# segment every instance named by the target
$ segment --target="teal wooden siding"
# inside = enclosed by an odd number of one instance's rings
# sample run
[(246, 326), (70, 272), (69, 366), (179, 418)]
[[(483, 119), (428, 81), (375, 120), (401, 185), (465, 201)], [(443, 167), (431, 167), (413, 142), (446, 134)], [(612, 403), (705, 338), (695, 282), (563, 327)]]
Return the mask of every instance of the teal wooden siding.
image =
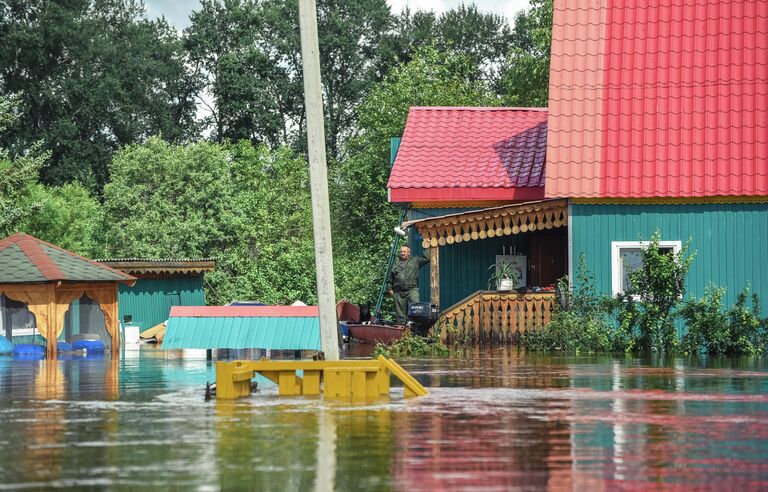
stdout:
[(684, 244), (690, 238), (690, 250), (696, 252), (687, 280), (687, 295), (701, 296), (708, 284), (712, 282), (727, 289), (726, 303), (730, 305), (748, 282), (761, 297), (763, 313), (768, 312), (768, 204), (707, 204), (685, 205), (591, 205), (573, 204), (571, 213), (572, 227), (572, 255), (570, 260), (575, 269), (581, 254), (585, 254), (589, 270), (595, 275), (596, 287), (604, 293), (611, 294), (611, 241), (647, 240), (657, 230), (661, 230), (662, 240), (680, 240)]
[[(496, 256), (505, 250), (509, 252), (515, 248), (522, 254), (526, 254), (524, 236), (515, 236), (497, 237), (453, 244), (440, 247), (440, 309), (446, 309), (462, 299), (479, 290), (487, 289), (489, 274), (488, 267), (495, 264)], [(429, 281), (430, 269), (429, 265), (425, 265), (420, 271), (419, 280), (420, 299), (427, 301), (430, 297), (430, 286)], [(422, 254), (421, 237), (416, 235), (415, 246), (415, 254)]]
[(139, 325), (142, 331), (168, 319), (171, 306), (201, 306), (205, 305), (202, 275), (155, 279), (139, 279), (133, 287), (119, 285), (118, 296), (118, 304), (119, 316), (121, 323), (126, 315), (132, 315), (133, 323)]

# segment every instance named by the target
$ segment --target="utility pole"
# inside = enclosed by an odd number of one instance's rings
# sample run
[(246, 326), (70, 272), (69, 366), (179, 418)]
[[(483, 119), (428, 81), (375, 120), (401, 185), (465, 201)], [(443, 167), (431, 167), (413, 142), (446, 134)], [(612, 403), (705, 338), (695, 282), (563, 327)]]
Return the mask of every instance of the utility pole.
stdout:
[(335, 294), (327, 175), (323, 108), (322, 101), (316, 4), (315, 0), (299, 0), (300, 34), (301, 40), (305, 102), (307, 118), (308, 156), (309, 163), (313, 221), (313, 231), (322, 349), (327, 360), (339, 360), (338, 333), (335, 305)]

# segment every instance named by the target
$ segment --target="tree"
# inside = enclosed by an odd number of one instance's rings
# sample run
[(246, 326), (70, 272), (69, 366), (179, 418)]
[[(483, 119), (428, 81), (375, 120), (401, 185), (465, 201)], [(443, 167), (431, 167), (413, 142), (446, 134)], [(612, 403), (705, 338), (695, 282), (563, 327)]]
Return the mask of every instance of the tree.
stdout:
[(357, 111), (357, 135), (349, 141), (349, 157), (333, 170), (335, 177), (332, 190), (334, 240), (337, 280), (342, 297), (363, 301), (372, 299), (380, 281), (390, 242), (392, 229), (397, 223), (399, 211), (388, 203), (386, 185), (390, 170), (389, 159), (389, 138), (402, 135), (409, 108), (413, 106), (498, 106), (498, 99), (480, 79), (477, 66), (466, 56), (454, 53), (441, 53), (431, 46), (418, 52), (413, 60), (392, 70), (385, 80), (373, 88)]
[[(18, 231), (23, 223), (37, 211), (44, 205), (39, 201), (32, 199), (31, 189), (37, 182), (38, 173), (48, 155), (40, 150), (40, 145), (36, 144), (26, 155), (13, 159), (5, 148), (0, 148), (0, 237), (4, 237)], [(18, 116), (14, 111), (19, 98), (0, 96), (0, 136), (12, 124)]]
[[(191, 24), (184, 33), (184, 41), (190, 60), (203, 81), (206, 93), (200, 96), (200, 101), (210, 114), (202, 122), (212, 133), (212, 137), (218, 142), (247, 139), (254, 143), (267, 143), (273, 146), (288, 141), (294, 118), (300, 107), (301, 85), (277, 56), (276, 51), (265, 44), (264, 34), (269, 28), (260, 3), (252, 0), (233, 1), (203, 0), (200, 9), (191, 14)], [(282, 24), (286, 19), (273, 19)]]
[(479, 68), (477, 75), (491, 83), (496, 83), (500, 69), (507, 55), (512, 38), (509, 22), (500, 15), (480, 12), (474, 4), (460, 4), (459, 6), (438, 16), (432, 11), (412, 11), (406, 8), (398, 17), (393, 30), (382, 43), (381, 65), (379, 72), (382, 77), (394, 66), (400, 63), (407, 63), (423, 48), (433, 46), (444, 52), (451, 51), (467, 57), (470, 62)]
[[(304, 115), (302, 71), (297, 3), (284, 0), (205, 0), (200, 10), (192, 14), (192, 24), (184, 36), (193, 61), (206, 74), (208, 90), (213, 97), (212, 120), (215, 139), (219, 141), (246, 138), (255, 143), (288, 143), (303, 149)], [(381, 36), (389, 29), (392, 19), (386, 0), (319, 0), (318, 5), (318, 26), (328, 148), (331, 157), (340, 157), (343, 141), (352, 127), (354, 108), (365, 94), (376, 76), (376, 57)]]
[(499, 92), (504, 95), (504, 105), (516, 106), (546, 107), (548, 103), (549, 74), (552, 34), (553, 0), (531, 0), (532, 7), (528, 10), (519, 12), (516, 17), (512, 37), (511, 48), (504, 67), (500, 82)]
[(0, 142), (17, 155), (41, 139), (52, 156), (42, 170), (42, 180), (52, 185), (77, 180), (94, 189), (100, 189), (108, 180), (107, 165), (115, 148), (158, 134), (172, 141), (182, 141), (192, 133), (195, 108), (193, 98), (195, 87), (184, 66), (183, 50), (175, 30), (163, 20), (151, 21), (144, 18), (143, 4), (135, 0), (0, 0), (0, 26), (4, 48), (0, 53), (0, 91), (5, 94), (21, 93), (20, 118)]
[(286, 146), (271, 150), (264, 145), (254, 146), (245, 140), (233, 145), (201, 142), (181, 147), (152, 137), (146, 143), (128, 146), (117, 153), (111, 167), (112, 181), (104, 189), (104, 225), (106, 240), (106, 254), (110, 256), (167, 257), (217, 257), (217, 270), (206, 276), (208, 303), (217, 304), (236, 299), (254, 299), (269, 303), (283, 303), (297, 299), (310, 303), (316, 301), (308, 173), (305, 162)]
[(30, 206), (39, 206), (34, 214), (28, 216), (19, 229), (48, 242), (90, 258), (103, 257), (101, 230), (102, 221), (101, 216), (102, 210), (98, 201), (79, 183), (70, 183), (57, 187), (49, 187), (36, 183), (30, 187), (29, 195), (23, 200)]

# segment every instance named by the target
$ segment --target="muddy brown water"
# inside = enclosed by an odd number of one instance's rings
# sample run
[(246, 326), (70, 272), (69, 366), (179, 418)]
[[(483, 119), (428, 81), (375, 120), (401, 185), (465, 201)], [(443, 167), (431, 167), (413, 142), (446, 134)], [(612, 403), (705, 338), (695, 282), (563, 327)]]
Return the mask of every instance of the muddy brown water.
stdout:
[[(513, 348), (462, 352), (445, 359), (400, 359), (401, 364), (431, 390), (428, 397), (403, 400), (401, 388), (393, 387), (390, 399), (364, 403), (330, 402), (315, 398), (278, 398), (275, 387), (262, 384), (259, 393), (237, 402), (203, 401), (204, 382), (214, 380), (214, 368), (202, 352), (163, 351), (145, 347), (118, 360), (21, 361), (0, 357), (0, 490), (67, 488), (109, 489), (292, 490), (561, 490), (706, 488), (720, 490), (768, 489), (768, 360), (761, 358), (727, 359), (667, 359), (600, 356), (567, 357), (526, 354)], [(357, 348), (347, 355), (364, 356), (370, 348)]]

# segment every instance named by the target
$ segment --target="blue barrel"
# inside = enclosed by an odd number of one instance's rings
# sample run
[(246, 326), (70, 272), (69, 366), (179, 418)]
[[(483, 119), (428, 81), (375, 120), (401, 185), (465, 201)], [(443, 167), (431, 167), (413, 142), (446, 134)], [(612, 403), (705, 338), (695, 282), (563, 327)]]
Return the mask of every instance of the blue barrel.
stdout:
[(1, 335), (0, 338), (0, 354), (9, 354), (13, 352), (14, 348), (14, 344)]
[(45, 358), (46, 353), (46, 349), (44, 346), (35, 344), (18, 344), (13, 348), (13, 353), (14, 357), (19, 359), (34, 360), (41, 359)]
[(72, 350), (76, 351), (80, 350), (84, 350), (90, 353), (103, 353), (105, 350), (105, 345), (102, 341), (98, 340), (78, 340), (72, 343)]
[(57, 343), (57, 351), (60, 353), (65, 352), (69, 352), (73, 350), (72, 345), (67, 342), (61, 341)]

